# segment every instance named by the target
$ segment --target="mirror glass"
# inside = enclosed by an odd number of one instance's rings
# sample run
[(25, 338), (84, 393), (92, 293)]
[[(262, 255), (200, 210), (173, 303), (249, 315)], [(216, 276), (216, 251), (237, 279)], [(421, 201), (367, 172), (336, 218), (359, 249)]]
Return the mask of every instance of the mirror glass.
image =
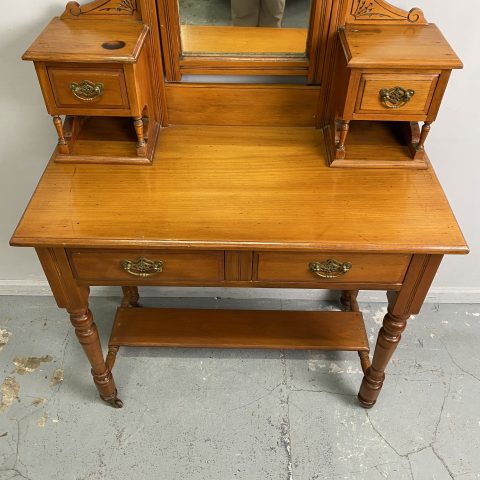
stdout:
[(265, 56), (296, 56), (305, 57), (310, 11), (310, 0), (179, 0), (182, 48), (184, 55), (206, 56), (217, 55), (250, 56), (254, 55)]

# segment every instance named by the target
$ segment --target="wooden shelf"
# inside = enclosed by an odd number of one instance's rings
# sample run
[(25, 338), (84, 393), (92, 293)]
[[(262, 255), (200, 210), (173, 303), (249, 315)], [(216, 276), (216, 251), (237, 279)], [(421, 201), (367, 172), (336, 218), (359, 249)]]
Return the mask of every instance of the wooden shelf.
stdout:
[(186, 309), (134, 308), (119, 307), (117, 312), (109, 343), (112, 346), (148, 346), (181, 347), (289, 349), (311, 349), (357, 351), (369, 351), (369, 346), (362, 315), (358, 312), (308, 312), (286, 311), (210, 310)]
[(327, 127), (324, 131), (327, 148), (328, 161), (331, 167), (344, 168), (401, 168), (428, 169), (428, 160), (413, 160), (408, 144), (407, 137), (408, 122), (366, 121), (351, 121), (346, 147), (346, 159), (335, 159), (335, 153), (332, 147), (335, 143), (333, 139), (331, 129)]
[(95, 117), (85, 117), (78, 134), (72, 136), (66, 122), (64, 126), (71, 154), (62, 154), (58, 153), (55, 157), (55, 161), (59, 163), (94, 163), (117, 164), (151, 164), (154, 153), (154, 148), (159, 131), (157, 124), (152, 130), (153, 138), (147, 141), (147, 145), (151, 145), (151, 149), (147, 147), (147, 157), (137, 157), (136, 146), (137, 140), (133, 125), (133, 120), (128, 117)]

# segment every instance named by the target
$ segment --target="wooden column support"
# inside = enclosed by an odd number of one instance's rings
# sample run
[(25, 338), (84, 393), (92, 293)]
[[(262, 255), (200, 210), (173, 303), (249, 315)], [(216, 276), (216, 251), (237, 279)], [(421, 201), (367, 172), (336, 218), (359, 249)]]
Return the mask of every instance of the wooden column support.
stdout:
[(134, 125), (138, 141), (137, 146), (137, 155), (141, 157), (146, 157), (146, 146), (147, 144), (145, 140), (144, 129), (144, 125), (143, 118), (140, 116), (134, 118)]
[(384, 317), (383, 324), (378, 336), (373, 359), (371, 366), (366, 369), (364, 378), (362, 382), (358, 396), (361, 405), (366, 408), (370, 408), (375, 404), (383, 384), (385, 377), (385, 370), (401, 338), (401, 335), (406, 328), (408, 316), (400, 317), (396, 317), (389, 312)]
[(63, 125), (61, 117), (57, 115), (56, 115), (54, 116), (53, 117), (53, 122), (55, 127), (57, 131), (58, 139), (58, 148), (60, 153), (63, 154), (69, 154), (69, 147), (64, 135)]
[(90, 310), (87, 308), (76, 310), (68, 310), (71, 322), (74, 327), (78, 339), (92, 367), (91, 372), (96, 386), (102, 399), (116, 408), (121, 408), (123, 405), (122, 401), (117, 397), (117, 392), (114, 380), (110, 370), (107, 366), (104, 360), (97, 328), (93, 320), (93, 316)]
[[(388, 292), (389, 306), (383, 321), (383, 325), (379, 332), (371, 366), (367, 366), (364, 377), (359, 391), (358, 398), (361, 405), (366, 408), (371, 408), (376, 402), (385, 378), (385, 370), (392, 356), (400, 341), (402, 334), (406, 327), (408, 318), (413, 314), (419, 313), (424, 300), (443, 257), (439, 255), (414, 255), (411, 262), (402, 287), (399, 292)], [(363, 368), (365, 359), (361, 357)]]

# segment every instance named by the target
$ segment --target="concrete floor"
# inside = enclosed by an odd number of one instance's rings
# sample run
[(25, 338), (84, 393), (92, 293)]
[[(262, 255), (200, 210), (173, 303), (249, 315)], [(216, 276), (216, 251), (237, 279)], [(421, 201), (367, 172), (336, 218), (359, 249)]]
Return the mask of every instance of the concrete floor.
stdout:
[[(65, 315), (49, 297), (0, 297), (0, 326), (2, 401), (0, 408), (0, 480), (82, 480), (105, 479), (222, 480), (416, 479), (452, 479), (471, 480), (480, 478), (480, 305), (426, 305), (421, 315), (412, 320), (390, 366), (385, 386), (377, 406), (369, 412), (359, 407), (355, 397), (362, 377), (355, 353), (157, 349), (121, 349), (114, 372), (124, 408), (118, 411), (100, 402), (91, 380), (89, 368)], [(228, 300), (198, 299), (155, 299), (163, 306), (308, 309), (318, 309), (318, 302), (286, 300)], [(118, 299), (93, 297), (91, 304), (104, 341), (107, 337)], [(372, 341), (386, 309), (382, 304), (362, 304)]]

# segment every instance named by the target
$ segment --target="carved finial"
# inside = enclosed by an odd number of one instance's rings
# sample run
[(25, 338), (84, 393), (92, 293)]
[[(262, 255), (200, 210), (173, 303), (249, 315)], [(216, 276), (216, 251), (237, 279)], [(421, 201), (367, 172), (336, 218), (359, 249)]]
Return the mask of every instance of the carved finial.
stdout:
[(64, 15), (68, 12), (70, 14), (74, 16), (78, 16), (82, 14), (81, 8), (79, 3), (75, 1), (71, 1), (67, 3)]
[(408, 12), (392, 5), (384, 0), (353, 0), (349, 16), (347, 18), (347, 23), (378, 23), (401, 24), (405, 23), (420, 24), (428, 24), (421, 9), (417, 8), (413, 8)]
[(77, 1), (71, 1), (67, 3), (65, 11), (62, 16), (62, 18), (70, 18), (74, 17), (78, 18), (87, 15), (94, 15), (98, 16), (113, 15), (129, 18), (133, 16), (138, 17), (138, 10), (136, 0), (94, 0), (81, 7)]

